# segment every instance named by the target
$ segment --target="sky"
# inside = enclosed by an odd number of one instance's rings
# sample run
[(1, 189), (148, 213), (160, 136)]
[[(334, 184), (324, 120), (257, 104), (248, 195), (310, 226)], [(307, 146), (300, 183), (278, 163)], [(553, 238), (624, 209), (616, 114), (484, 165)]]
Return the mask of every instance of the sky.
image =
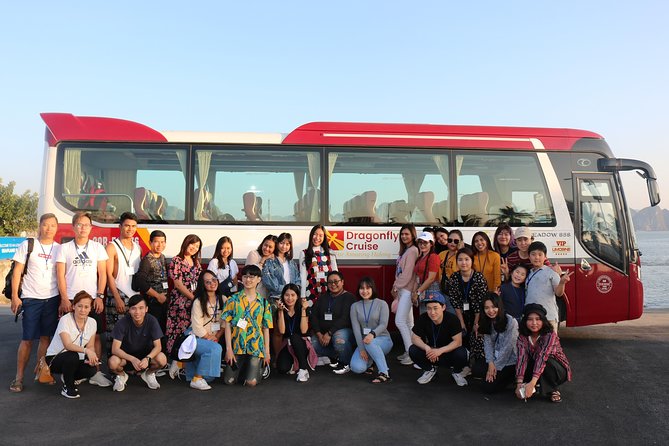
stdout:
[[(40, 112), (65, 112), (77, 115), (115, 117), (137, 121), (159, 130), (287, 132), (310, 121), (345, 121), (567, 127), (595, 131), (605, 137), (617, 157), (640, 159), (650, 163), (657, 171), (664, 208), (669, 208), (669, 166), (667, 162), (669, 103), (669, 2), (643, 0), (634, 2), (584, 1), (541, 2), (517, 1), (446, 2), (354, 1), (325, 2), (301, 1), (274, 2), (171, 1), (61, 2), (29, 1), (5, 3), (0, 9), (0, 131), (2, 135), (0, 173), (3, 182), (16, 181), (16, 192), (39, 191), (44, 132)], [(649, 205), (644, 180), (633, 174), (622, 176), (631, 208), (639, 209)]]

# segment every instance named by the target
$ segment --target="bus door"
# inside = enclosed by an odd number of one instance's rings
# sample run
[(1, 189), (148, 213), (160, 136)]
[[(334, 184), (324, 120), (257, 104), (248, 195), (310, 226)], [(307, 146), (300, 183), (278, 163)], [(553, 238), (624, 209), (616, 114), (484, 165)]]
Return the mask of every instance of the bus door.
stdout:
[(629, 275), (628, 246), (621, 203), (623, 203), (615, 177), (611, 174), (574, 173), (575, 209), (575, 227), (576, 237), (586, 254), (575, 258), (575, 274), (572, 278), (577, 289), (576, 310), (576, 325), (587, 325), (629, 319)]

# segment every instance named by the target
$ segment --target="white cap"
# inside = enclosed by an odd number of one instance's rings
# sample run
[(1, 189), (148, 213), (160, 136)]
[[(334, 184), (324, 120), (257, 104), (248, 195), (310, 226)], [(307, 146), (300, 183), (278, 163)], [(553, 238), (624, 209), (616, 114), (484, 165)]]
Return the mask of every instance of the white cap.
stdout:
[(418, 235), (417, 240), (423, 240), (425, 241), (434, 243), (434, 239), (433, 235), (429, 232), (421, 232), (419, 236)]

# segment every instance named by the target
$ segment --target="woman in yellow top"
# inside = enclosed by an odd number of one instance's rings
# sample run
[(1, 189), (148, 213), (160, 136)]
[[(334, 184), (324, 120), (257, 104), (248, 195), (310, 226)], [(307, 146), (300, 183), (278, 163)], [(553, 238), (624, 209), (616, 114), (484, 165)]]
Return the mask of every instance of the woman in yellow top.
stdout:
[[(457, 229), (454, 229), (449, 232), (446, 240), (448, 249), (440, 252), (439, 254), (440, 260), (440, 275), (439, 279), (442, 284), (447, 283), (451, 275), (459, 269), (456, 260), (458, 250), (464, 246), (464, 239), (461, 231)], [(445, 289), (441, 291), (447, 292)]]
[(474, 270), (480, 272), (484, 277), (488, 286), (488, 291), (495, 292), (501, 285), (501, 264), (500, 255), (493, 250), (489, 236), (484, 231), (479, 231), (474, 234), (472, 241), (472, 245), (475, 255), (473, 266)]

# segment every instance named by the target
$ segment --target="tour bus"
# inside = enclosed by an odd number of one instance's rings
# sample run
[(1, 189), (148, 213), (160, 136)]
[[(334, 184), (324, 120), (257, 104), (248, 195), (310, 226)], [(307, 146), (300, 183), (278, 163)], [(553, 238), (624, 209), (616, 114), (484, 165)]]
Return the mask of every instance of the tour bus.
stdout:
[(73, 238), (71, 219), (76, 210), (88, 210), (93, 216), (92, 237), (105, 245), (118, 235), (119, 216), (128, 210), (139, 216), (138, 242), (147, 251), (150, 231), (159, 229), (167, 233), (166, 257), (175, 256), (185, 235), (195, 233), (203, 240), (203, 263), (209, 262), (218, 239), (226, 234), (234, 241), (234, 258), (241, 264), (266, 234), (292, 233), (296, 258), (306, 246), (310, 227), (322, 223), (327, 229), (327, 241), (345, 277), (346, 288), (353, 291), (360, 277), (374, 277), (382, 297), (389, 300), (398, 250), (398, 235), (401, 224), (412, 223), (418, 228), (436, 226), (461, 229), (468, 243), (476, 231), (485, 230), (491, 237), (499, 223), (530, 227), (536, 240), (546, 243), (549, 260), (574, 273), (560, 302), (561, 316), (570, 327), (640, 318), (644, 308), (639, 250), (618, 171), (635, 169), (646, 179), (651, 205), (660, 203), (655, 174), (650, 165), (640, 161), (615, 158), (604, 139), (594, 132), (569, 129), (512, 127), (315, 122), (302, 125), (288, 134), (222, 133), (159, 131), (138, 123), (114, 118), (73, 116), (65, 113), (43, 113), (46, 131), (39, 213), (53, 212), (59, 219), (58, 242)]

